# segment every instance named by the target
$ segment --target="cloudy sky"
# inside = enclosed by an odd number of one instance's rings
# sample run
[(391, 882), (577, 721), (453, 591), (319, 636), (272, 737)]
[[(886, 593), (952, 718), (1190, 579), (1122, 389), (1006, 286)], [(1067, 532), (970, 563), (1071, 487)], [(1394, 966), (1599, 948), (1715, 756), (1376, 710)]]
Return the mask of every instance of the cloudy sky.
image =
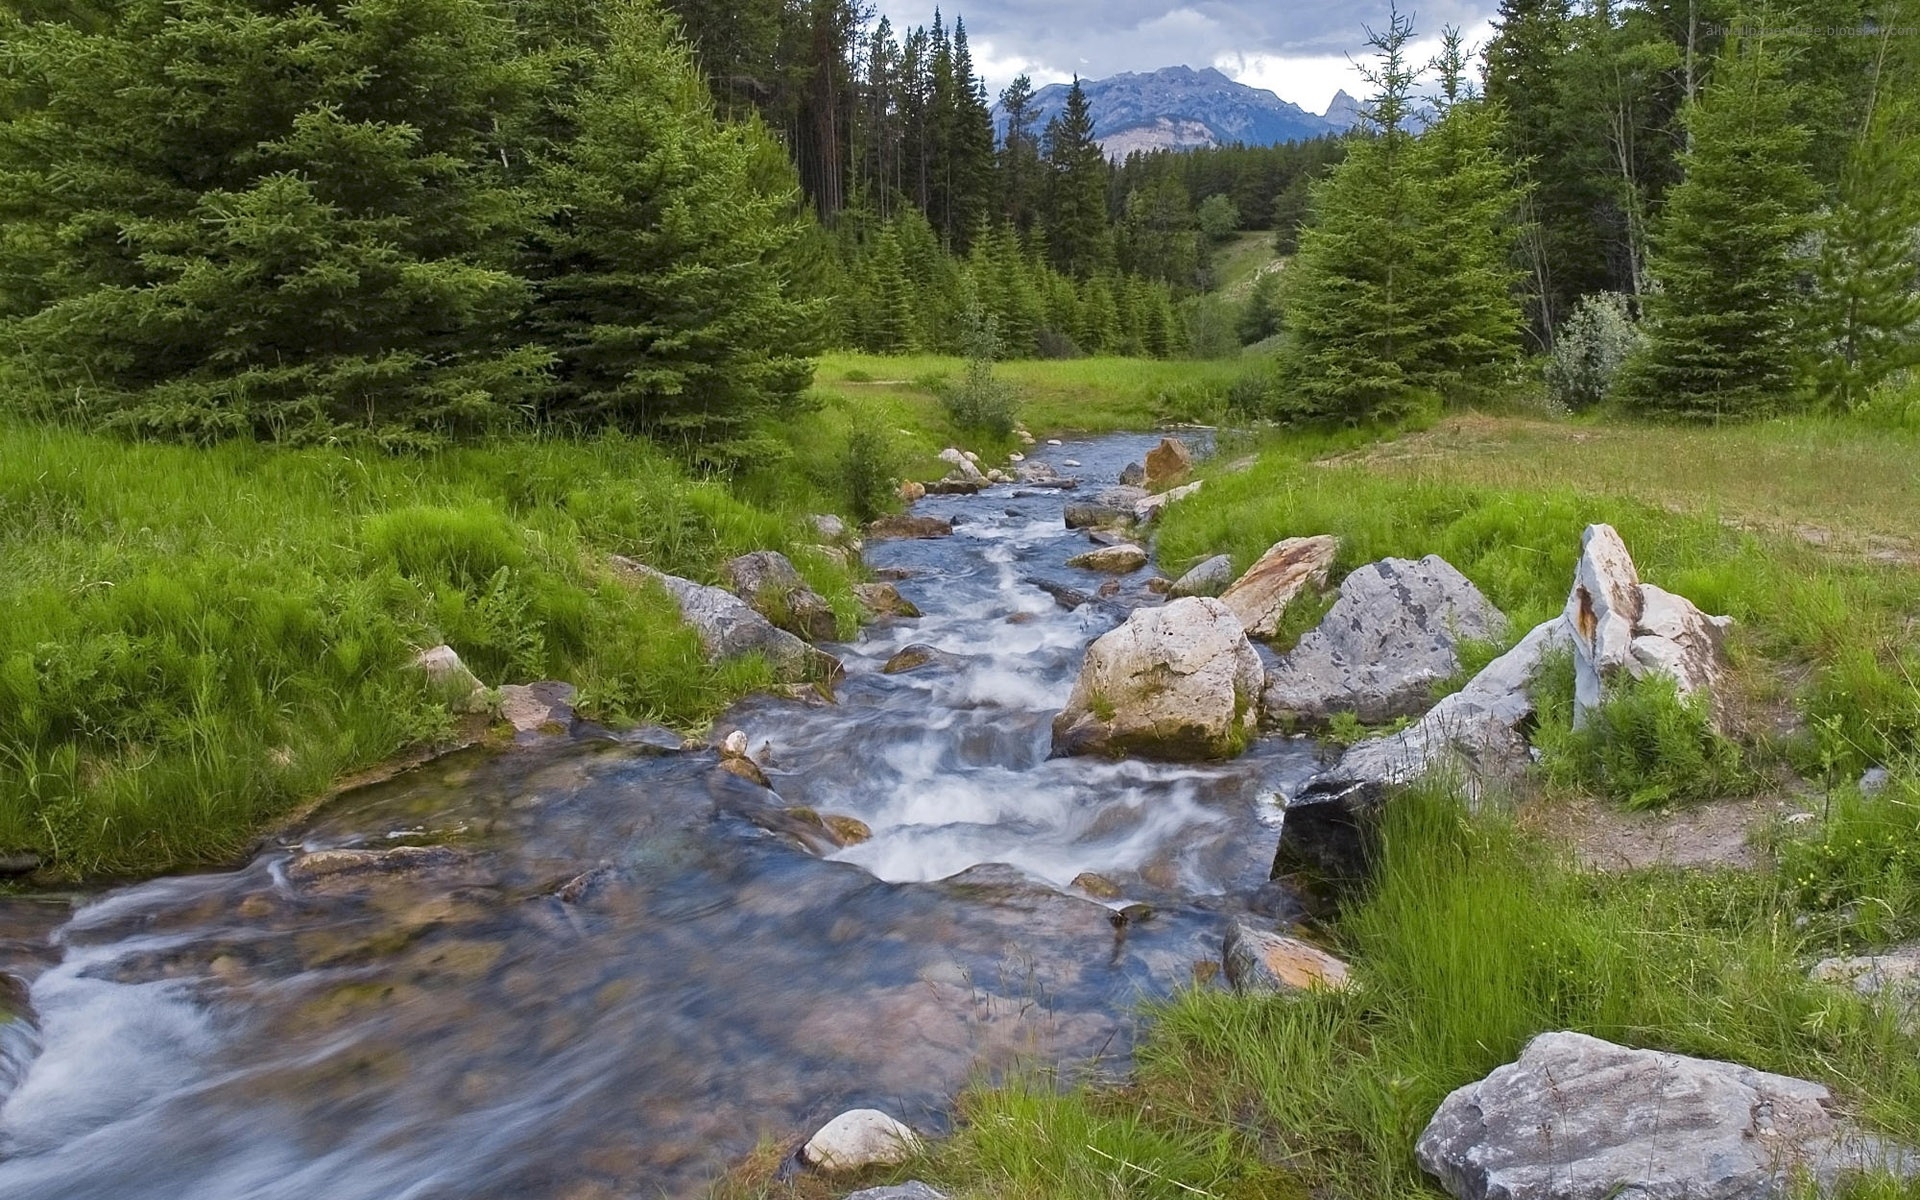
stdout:
[[(1143, 0), (948, 0), (941, 7), (948, 23), (956, 14), (965, 19), (976, 64), (994, 93), (1023, 71), (1038, 84), (1069, 81), (1074, 74), (1097, 79), (1124, 71), (1148, 71), (1171, 65), (1214, 66), (1239, 81), (1268, 89), (1312, 112), (1320, 112), (1341, 87), (1364, 99), (1364, 89), (1347, 56), (1364, 57), (1365, 26), (1386, 24), (1388, 0), (1315, 0), (1309, 4), (1282, 0), (1198, 0), (1179, 6)], [(1485, 42), (1496, 0), (1417, 0), (1405, 6), (1416, 22), (1418, 62), (1430, 56), (1443, 25), (1460, 25), (1470, 44)], [(933, 13), (928, 0), (879, 0), (878, 6), (899, 29), (928, 23)]]

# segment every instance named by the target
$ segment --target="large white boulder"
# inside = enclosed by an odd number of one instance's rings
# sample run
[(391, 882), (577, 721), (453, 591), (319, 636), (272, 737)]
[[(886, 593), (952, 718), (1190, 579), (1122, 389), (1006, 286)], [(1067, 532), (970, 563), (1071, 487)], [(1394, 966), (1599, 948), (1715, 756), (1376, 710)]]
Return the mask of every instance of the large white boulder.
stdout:
[(1336, 538), (1323, 534), (1315, 537), (1286, 539), (1274, 545), (1219, 597), (1240, 621), (1248, 636), (1266, 638), (1274, 636), (1289, 605), (1308, 586), (1324, 586), (1340, 546)]
[(1262, 664), (1233, 612), (1219, 600), (1198, 597), (1177, 600), (1163, 607), (1140, 610), (1091, 645), (1067, 705), (1053, 723), (1056, 753), (1133, 753), (1162, 758), (1209, 758), (1237, 754), (1255, 729)]
[(1268, 676), (1263, 708), (1267, 722), (1290, 717), (1314, 721), (1351, 711), (1364, 723), (1377, 724), (1420, 713), (1431, 706), (1433, 688), (1460, 670), (1459, 647), (1465, 639), (1497, 639), (1505, 628), (1505, 618), (1463, 575), (1440, 557), (1429, 556), (1419, 561), (1388, 559), (1357, 569), (1341, 583), (1338, 600), (1319, 626), (1305, 635)]
[(1867, 1135), (1843, 1117), (1825, 1086), (1730, 1063), (1624, 1047), (1578, 1033), (1559, 1032), (1534, 1037), (1518, 1060), (1449, 1095), (1416, 1145), (1419, 1164), (1459, 1200), (1725, 1200), (1784, 1195), (1799, 1178), (1827, 1192), (1846, 1176), (1879, 1167), (1910, 1177), (1920, 1165), (1912, 1152)]
[(1612, 526), (1598, 523), (1583, 533), (1582, 553), (1564, 615), (1574, 634), (1576, 674), (1574, 722), (1581, 728), (1604, 701), (1607, 687), (1617, 679), (1663, 675), (1673, 680), (1682, 695), (1702, 694), (1715, 701), (1725, 656), (1722, 636), (1731, 619), (1708, 616), (1686, 599), (1642, 582), (1622, 537)]

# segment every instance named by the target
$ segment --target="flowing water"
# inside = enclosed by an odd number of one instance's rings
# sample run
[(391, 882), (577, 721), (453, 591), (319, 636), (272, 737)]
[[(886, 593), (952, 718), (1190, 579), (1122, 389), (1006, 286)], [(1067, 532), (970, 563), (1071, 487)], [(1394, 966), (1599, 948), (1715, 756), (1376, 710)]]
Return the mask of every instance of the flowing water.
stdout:
[[(1088, 642), (1149, 598), (1139, 588), (1068, 611), (1035, 581), (1095, 591), (1103, 579), (1063, 565), (1089, 543), (1062, 525), (1063, 494), (1002, 485), (975, 497), (929, 499), (920, 511), (962, 519), (952, 539), (874, 544), (869, 563), (909, 573), (899, 587), (925, 617), (876, 625), (840, 652), (848, 669), (836, 705), (756, 698), (725, 717), (766, 760), (775, 795), (717, 769), (713, 753), (667, 751), (642, 734), (563, 737), (507, 753), (466, 751), (334, 802), (292, 838), (236, 872), (159, 880), (74, 902), (0, 901), (0, 1012), (0, 1194), (9, 1200), (514, 1198), (690, 1195), (763, 1138), (792, 1139), (848, 1106), (873, 1105), (934, 1129), (969, 1078), (1016, 1064), (1123, 1067), (1143, 1002), (1207, 976), (1228, 917), (1277, 900), (1266, 883), (1276, 799), (1313, 770), (1311, 749), (1278, 740), (1231, 764), (1198, 766), (1049, 758), (1049, 729)], [(414, 870), (311, 878), (290, 867), (302, 850), (449, 846)], [(1041, 454), (1095, 488), (1145, 452), (1152, 439), (1116, 436)], [(873, 838), (837, 852), (794, 807), (859, 818)], [(963, 660), (892, 677), (880, 669), (894, 651), (917, 641)], [(1114, 885), (1097, 901), (1074, 882), (1086, 871)]]

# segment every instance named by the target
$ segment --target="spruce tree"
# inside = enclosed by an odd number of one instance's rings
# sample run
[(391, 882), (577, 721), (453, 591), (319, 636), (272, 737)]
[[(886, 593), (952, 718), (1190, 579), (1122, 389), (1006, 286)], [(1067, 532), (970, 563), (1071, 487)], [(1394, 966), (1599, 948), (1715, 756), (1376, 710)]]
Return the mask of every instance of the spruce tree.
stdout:
[(1085, 91), (1076, 77), (1061, 115), (1050, 121), (1043, 136), (1048, 172), (1047, 206), (1044, 227), (1053, 262), (1062, 271), (1082, 279), (1113, 263), (1107, 201), (1108, 163), (1094, 135), (1094, 127)]
[(1920, 77), (1912, 47), (1893, 41), (1895, 24), (1884, 32), (1862, 130), (1853, 142), (1841, 174), (1836, 201), (1820, 222), (1812, 313), (1815, 339), (1807, 372), (1814, 395), (1827, 409), (1844, 412), (1863, 406), (1880, 383), (1900, 369), (1920, 364), (1920, 263), (1916, 263), (1916, 232), (1920, 227)]
[(391, 442), (415, 441), (514, 418), (540, 394), (547, 355), (514, 345), (509, 332), (527, 291), (509, 268), (512, 239), (525, 220), (516, 183), (536, 84), (502, 9), (488, 0), (368, 0), (348, 6), (290, 6), (265, 0), (127, 0), (98, 32), (63, 23), (17, 25), (7, 32), (17, 110), (0, 127), (0, 274), (7, 296), (5, 337), (23, 366), (75, 399), (78, 412), (148, 432), (200, 439), (239, 435), (311, 440), (361, 432)]
[(806, 306), (787, 295), (781, 261), (800, 235), (792, 180), (758, 124), (722, 125), (713, 115), (712, 100), (671, 20), (645, 0), (611, 0), (603, 8), (608, 40), (572, 113), (578, 134), (546, 165), (538, 182), (548, 214), (537, 236), (531, 266), (541, 294), (531, 327), (559, 354), (560, 383), (548, 412), (570, 421), (635, 427), (708, 461), (730, 464), (762, 449), (750, 436), (757, 419), (795, 410), (811, 378)]
[(1283, 276), (1283, 301), (1290, 338), (1279, 363), (1284, 415), (1303, 420), (1358, 424), (1402, 416), (1419, 402), (1409, 382), (1409, 366), (1418, 364), (1423, 346), (1417, 302), (1422, 288), (1416, 275), (1422, 250), (1414, 139), (1405, 126), (1415, 73), (1405, 54), (1413, 33), (1410, 20), (1395, 9), (1385, 30), (1368, 32), (1379, 61), (1369, 74), (1377, 93), (1366, 111), (1367, 134), (1354, 140), (1344, 161), (1313, 189), (1313, 219), (1302, 232), (1299, 250)]
[(1415, 246), (1414, 281), (1421, 293), (1417, 307), (1423, 350), (1405, 363), (1407, 380), (1455, 399), (1493, 385), (1518, 358), (1523, 318), (1514, 294), (1521, 278), (1513, 266), (1513, 222), (1524, 195), (1501, 149), (1503, 114), (1495, 104), (1466, 93), (1466, 58), (1458, 28), (1444, 30), (1441, 54), (1433, 64), (1440, 83), (1439, 117), (1416, 142), (1414, 158), (1422, 233)]
[(1655, 286), (1645, 298), (1646, 349), (1629, 364), (1621, 384), (1626, 401), (1641, 410), (1702, 419), (1753, 416), (1776, 410), (1790, 399), (1806, 330), (1798, 290), (1801, 244), (1810, 227), (1819, 192), (1803, 162), (1808, 133), (1791, 121), (1793, 97), (1784, 83), (1778, 56), (1763, 33), (1730, 42), (1704, 94), (1685, 116), (1693, 147), (1682, 157), (1686, 178), (1669, 193), (1648, 269)]

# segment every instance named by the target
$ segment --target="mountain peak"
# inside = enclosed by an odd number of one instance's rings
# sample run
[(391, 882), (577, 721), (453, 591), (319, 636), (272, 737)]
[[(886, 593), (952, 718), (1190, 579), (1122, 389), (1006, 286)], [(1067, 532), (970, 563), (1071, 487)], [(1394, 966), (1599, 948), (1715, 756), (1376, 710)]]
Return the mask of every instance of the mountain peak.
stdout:
[[(1125, 73), (1098, 80), (1080, 79), (1093, 118), (1095, 134), (1110, 157), (1119, 158), (1134, 152), (1231, 144), (1269, 145), (1310, 139), (1340, 132), (1349, 126), (1303, 110), (1271, 92), (1234, 81), (1217, 68), (1174, 65), (1147, 73)], [(1063, 110), (1068, 86), (1056, 84), (1039, 89), (1034, 96), (1035, 132)], [(996, 107), (994, 114), (999, 131), (1004, 135), (1005, 115)]]

